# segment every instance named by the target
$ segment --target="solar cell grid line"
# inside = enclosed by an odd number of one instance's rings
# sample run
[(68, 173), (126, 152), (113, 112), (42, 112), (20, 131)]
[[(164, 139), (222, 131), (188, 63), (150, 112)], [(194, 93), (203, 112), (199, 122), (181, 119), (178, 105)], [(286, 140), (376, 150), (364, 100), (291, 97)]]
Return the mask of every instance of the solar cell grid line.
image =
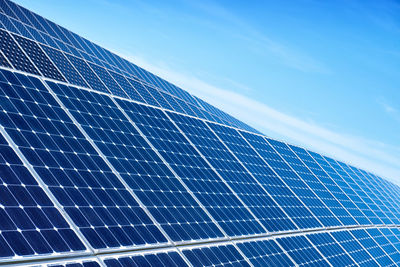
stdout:
[(366, 183), (372, 189), (375, 194), (382, 202), (388, 209), (391, 212), (389, 213), (394, 215), (390, 217), (390, 218), (394, 224), (399, 224), (400, 222), (399, 220), (400, 216), (400, 209), (398, 201), (394, 200), (396, 196), (394, 196), (390, 194), (388, 189), (385, 185), (385, 181), (381, 178), (368, 173), (367, 172), (360, 169), (357, 169), (361, 175), (366, 178), (365, 179)]
[(396, 247), (391, 243), (379, 229), (375, 228), (365, 229), (368, 233), (373, 239), (385, 252), (392, 260), (394, 263), (399, 264), (400, 260), (400, 254)]
[(32, 61), (42, 74), (46, 77), (62, 81), (66, 81), (60, 72), (56, 68), (47, 56), (42, 50), (38, 44), (28, 39), (19, 36), (13, 33), (12, 37), (16, 40), (20, 47), (24, 50), (26, 54)]
[[(304, 201), (306, 202), (310, 201), (308, 205), (316, 208), (310, 208), (317, 217), (317, 214), (322, 214), (320, 221), (326, 226), (339, 226), (348, 224), (353, 226), (356, 222), (331, 193), (324, 186), (320, 181), (316, 175), (312, 173), (309, 167), (292, 151), (288, 145), (282, 142), (266, 138), (269, 143), (291, 168), (301, 180), (299, 183), (298, 179), (293, 179), (291, 186), (297, 194), (304, 194), (306, 197)], [(319, 203), (313, 198), (317, 198), (320, 203)], [(300, 183), (304, 183), (301, 186)]]
[(43, 44), (39, 44), (43, 50), (48, 56), (64, 76), (69, 83), (85, 87), (89, 87), (89, 86), (78, 71), (76, 69), (69, 61), (64, 54), (60, 51), (50, 47)]
[(118, 100), (119, 105), (150, 142), (189, 189), (207, 210), (228, 236), (244, 236), (258, 234), (265, 232), (262, 227), (248, 211), (247, 209), (195, 149), (180, 131), (176, 127), (168, 117), (160, 110), (126, 101)]
[(389, 201), (389, 199), (382, 189), (382, 187), (376, 182), (376, 178), (372, 178), (372, 177), (367, 175), (366, 172), (363, 172), (359, 169), (355, 167), (348, 165), (353, 171), (367, 187), (373, 194), (377, 200), (376, 202), (382, 210), (392, 222), (394, 224), (398, 224), (399, 222), (398, 216), (396, 216), (396, 210), (393, 205), (392, 202), (394, 201)]
[[(316, 177), (318, 181), (314, 181), (311, 179), (310, 184), (313, 184), (312, 188), (321, 198), (325, 202), (327, 206), (337, 217), (341, 221), (343, 225), (358, 225), (359, 223), (355, 218), (352, 213), (348, 208), (349, 207), (354, 209), (355, 207), (344, 194), (325, 170), (309, 155), (305, 149), (288, 145), (286, 146), (294, 153), (313, 175), (311, 177)], [(358, 210), (357, 216), (362, 213)], [(310, 178), (307, 174), (306, 177)], [(316, 187), (314, 190), (314, 185)], [(345, 200), (344, 202), (341, 200)]]
[(368, 233), (366, 230), (362, 229), (358, 229), (356, 230), (351, 230), (350, 233), (354, 236), (352, 237), (356, 238), (371, 255), (376, 262), (381, 266), (391, 266), (395, 265), (395, 264), (389, 256), (380, 246)]
[[(0, 83), (7, 88), (6, 92), (10, 99), (2, 99), (2, 103), (6, 103), (3, 108), (6, 112), (2, 118), (4, 127), (29, 162), (86, 238), (95, 249), (102, 249), (124, 245), (142, 246), (146, 244), (165, 243), (166, 239), (152, 222), (88, 141), (39, 79), (21, 74), (14, 74), (8, 71), (2, 71), (2, 73), (12, 85)], [(119, 237), (117, 242), (114, 235)], [(20, 87), (21, 83), (26, 87)]]
[(332, 265), (319, 250), (319, 249), (312, 244), (305, 235), (294, 235), (296, 236), (291, 236), (279, 238), (276, 239), (276, 242), (280, 244), (297, 264), (299, 266), (332, 266)]
[(323, 226), (310, 210), (292, 190), (287, 184), (277, 171), (278, 170), (269, 164), (273, 161), (283, 162), (283, 161), (262, 136), (239, 130), (239, 132), (247, 142), (265, 163), (272, 172), (272, 176), (277, 178), (275, 179), (265, 179), (262, 181), (266, 183), (265, 188), (278, 203), (282, 207), (288, 207), (284, 209), (288, 215), (296, 224), (300, 229), (314, 228), (318, 228)]
[(124, 266), (141, 267), (163, 266), (178, 267), (191, 266), (187, 259), (185, 258), (179, 250), (175, 249), (164, 250), (151, 252), (141, 252), (135, 253), (123, 254), (112, 256), (105, 256), (101, 258), (102, 261), (106, 267), (126, 267)]
[(348, 253), (359, 266), (380, 266), (378, 263), (364, 246), (356, 239), (354, 237), (349, 231), (336, 231), (330, 233), (332, 236)]
[[(217, 149), (221, 152), (225, 150), (227, 151), (220, 154), (220, 159), (229, 160), (233, 162), (232, 166), (234, 171), (233, 179), (227, 180), (224, 174), (226, 171), (219, 172), (225, 180), (232, 184), (232, 188), (235, 190), (257, 217), (270, 232), (277, 231), (285, 231), (299, 229), (292, 220), (280, 206), (276, 202), (264, 187), (258, 180), (268, 179), (271, 178), (265, 174), (272, 173), (262, 160), (251, 147), (247, 144), (239, 133), (234, 129), (208, 122), (201, 125), (207, 125), (211, 132), (203, 135), (204, 130), (188, 129), (193, 136), (199, 135), (209, 140), (208, 143), (203, 142), (200, 146), (195, 142), (196, 147), (206, 146), (201, 151), (210, 149), (210, 153), (207, 157), (213, 154), (213, 147)], [(185, 122), (185, 129), (190, 125), (195, 125), (189, 120)], [(246, 196), (246, 192), (252, 192), (253, 195)], [(238, 191), (236, 187), (243, 188), (243, 190)], [(230, 153), (234, 159), (230, 159)], [(222, 145), (218, 145), (218, 140)], [(249, 201), (244, 200), (249, 197)], [(223, 154), (227, 154), (225, 157)], [(227, 174), (229, 177), (229, 171)]]
[(235, 242), (237, 246), (249, 260), (252, 265), (257, 267), (258, 266), (296, 266), (295, 262), (290, 256), (275, 240), (271, 239), (266, 239), (262, 240), (241, 242)]
[(34, 258), (46, 257), (50, 258), (68, 254), (84, 255), (89, 251), (64, 217), (54, 198), (46, 193), (42, 183), (32, 171), (23, 161), (25, 161), (24, 157), (19, 153), (10, 137), (5, 131), (2, 125), (0, 125), (0, 215), (1, 219), (0, 224), (0, 264), (14, 262)]
[(379, 200), (371, 190), (371, 189), (367, 187), (360, 177), (346, 164), (341, 162), (337, 161), (338, 164), (348, 175), (361, 189), (367, 200), (369, 201), (368, 204), (373, 207), (376, 214), (377, 214), (384, 224), (393, 224), (389, 216), (391, 216), (390, 215), (386, 207), (384, 207), (383, 203)]
[(95, 144), (131, 190), (174, 242), (181, 241), (216, 238), (222, 234), (217, 227), (169, 169), (162, 161), (145, 140), (108, 96), (101, 95), (96, 93), (65, 86), (59, 86), (53, 83), (48, 83), (53, 90)]
[[(332, 168), (326, 160), (320, 155), (316, 153), (312, 153), (311, 151), (305, 150), (305, 151), (326, 173), (331, 179), (333, 183), (329, 183), (329, 181), (324, 182), (329, 185), (330, 191), (334, 193), (335, 195), (347, 209), (349, 212), (356, 220), (360, 225), (365, 225), (372, 224), (365, 212), (362, 210), (368, 210), (368, 213), (374, 214), (369, 208), (362, 200), (349, 186), (337, 172), (334, 168)], [(298, 147), (291, 146), (294, 151)]]
[(227, 244), (222, 244), (218, 245), (212, 244), (205, 246), (197, 246), (190, 248), (182, 248), (181, 250), (183, 254), (188, 260), (192, 266), (196, 267), (227, 266), (252, 266), (250, 262), (238, 248), (232, 242)]
[(7, 58), (17, 70), (19, 70), (34, 74), (39, 74), (39, 72), (15, 41), (9, 33), (5, 31), (0, 29), (0, 49)]
[[(194, 118), (183, 116), (179, 114), (165, 111), (165, 113), (175, 126), (194, 148), (203, 159), (220, 178), (226, 186), (237, 198), (266, 233), (271, 230), (268, 229), (269, 218), (270, 219), (268, 212), (272, 212), (274, 210), (265, 208), (272, 206), (273, 201), (265, 192), (243, 166), (239, 163), (218, 138), (207, 126), (203, 121)], [(263, 201), (269, 204), (262, 206)]]
[[(341, 183), (341, 187), (344, 189), (348, 196), (352, 197), (357, 204), (370, 221), (375, 225), (384, 224), (382, 217), (382, 213), (362, 189), (349, 175), (338, 163), (337, 161), (333, 159), (326, 156), (322, 156), (329, 164), (339, 175), (343, 179), (343, 183)], [(358, 201), (358, 198), (363, 201), (361, 202)], [(314, 155), (313, 153), (310, 154)]]
[(322, 233), (310, 234), (306, 236), (319, 250), (331, 264), (333, 266), (354, 266), (358, 264), (354, 261), (351, 257), (343, 248), (340, 243), (335, 240), (330, 234), (326, 232), (327, 233)]

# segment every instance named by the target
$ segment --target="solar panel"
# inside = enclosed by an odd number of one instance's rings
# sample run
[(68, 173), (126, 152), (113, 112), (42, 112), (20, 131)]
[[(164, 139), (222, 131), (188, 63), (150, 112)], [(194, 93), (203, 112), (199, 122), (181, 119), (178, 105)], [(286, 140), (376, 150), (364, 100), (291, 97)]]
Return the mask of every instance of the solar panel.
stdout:
[(2, 125), (15, 142), (19, 149), (42, 179), (51, 192), (94, 248), (105, 248), (162, 242), (166, 242), (165, 238), (142, 209), (81, 132), (45, 87), (38, 79), (6, 71), (2, 71), (3, 80), (8, 80), (10, 84), (0, 83), (5, 95), (2, 101), (3, 116)]
[(181, 255), (178, 251), (174, 250), (168, 250), (163, 252), (143, 253), (138, 253), (116, 256), (118, 257), (105, 257), (102, 259), (105, 265), (109, 267), (117, 267), (130, 266), (134, 267), (136, 266), (140, 267), (163, 266), (176, 266), (176, 267), (180, 266), (184, 267), (185, 266), (189, 266), (187, 262)]
[(260, 241), (242, 242), (237, 243), (238, 247), (250, 261), (254, 266), (296, 266), (296, 263), (292, 261), (284, 250), (273, 240), (258, 240)]
[(0, 0), (0, 265), (47, 266), (246, 266), (387, 266), (400, 264), (400, 187), (373, 174), (314, 152), (265, 137), (256, 130), (219, 109), (155, 75), (74, 33), (8, 0)]
[(211, 246), (201, 247), (181, 250), (184, 255), (193, 266), (240, 266), (251, 266), (248, 262), (243, 256), (237, 249), (233, 244), (227, 244), (229, 245)]
[(163, 228), (173, 241), (177, 241), (214, 238), (222, 235), (216, 226), (178, 179), (163, 162), (146, 141), (108, 96), (98, 94), (76, 88), (49, 83), (50, 86), (89, 136), (129, 187), (145, 206)]
[(205, 160), (194, 147), (176, 127), (162, 111), (149, 107), (127, 102), (119, 99), (118, 103), (128, 115), (131, 120), (135, 123), (146, 137), (151, 142), (161, 155), (186, 185), (189, 189), (228, 235), (233, 236), (247, 235), (261, 233), (265, 232), (263, 228), (238, 198), (209, 164)]

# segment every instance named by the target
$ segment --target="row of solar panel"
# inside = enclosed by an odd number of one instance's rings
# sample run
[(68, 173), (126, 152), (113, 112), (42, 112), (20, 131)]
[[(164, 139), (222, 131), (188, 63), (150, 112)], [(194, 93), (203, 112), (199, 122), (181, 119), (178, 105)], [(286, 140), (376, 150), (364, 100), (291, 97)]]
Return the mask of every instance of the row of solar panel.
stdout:
[[(91, 248), (105, 250), (198, 240), (223, 239), (227, 237), (248, 236), (276, 232), (335, 226), (399, 224), (399, 188), (381, 178), (314, 153), (257, 135), (224, 126), (169, 112), (91, 91), (48, 81), (44, 84), (38, 78), (4, 70), (0, 70), (0, 125), (7, 140), (1, 139), (0, 206), (3, 219), (0, 223), (0, 240), (3, 257), (73, 251), (86, 251), (84, 244), (89, 243)], [(72, 233), (78, 227), (81, 238)], [(68, 218), (69, 223), (61, 216), (60, 211)]]
[(364, 230), (337, 231), (302, 235), (298, 235), (273, 239), (264, 239), (249, 241), (242, 241), (220, 244), (186, 247), (156, 252), (143, 252), (129, 253), (118, 256), (104, 256), (97, 258), (75, 261), (68, 261), (48, 264), (47, 266), (61, 266), (76, 267), (80, 266), (93, 267), (103, 264), (110, 267), (133, 266), (248, 266), (368, 266), (394, 266), (400, 264), (400, 241), (399, 237), (400, 232), (398, 228), (371, 228)]
[[(3, 55), (0, 55), (0, 60), (3, 66), (12, 67), (35, 74), (39, 72), (46, 77), (62, 81), (67, 80), (73, 84), (86, 87), (90, 87), (96, 90), (104, 91), (108, 89), (113, 94), (124, 97), (128, 95), (131, 99), (194, 116), (238, 127), (252, 131), (257, 131), (222, 111), (158, 77), (106, 50), (54, 23), (8, 0), (0, 0), (0, 27), (14, 33), (12, 38), (6, 32), (1, 33)], [(23, 49), (25, 53), (21, 52), (19, 47)], [(40, 45), (35, 42), (30, 40), (38, 41)], [(4, 59), (4, 55), (10, 60)]]

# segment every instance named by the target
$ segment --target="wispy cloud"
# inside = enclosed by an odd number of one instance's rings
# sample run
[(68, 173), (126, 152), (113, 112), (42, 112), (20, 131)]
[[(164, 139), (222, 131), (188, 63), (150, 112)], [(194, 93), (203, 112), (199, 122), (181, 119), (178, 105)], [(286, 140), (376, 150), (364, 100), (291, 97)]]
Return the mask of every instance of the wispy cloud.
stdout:
[(386, 99), (382, 97), (380, 97), (377, 101), (380, 106), (382, 107), (386, 114), (387, 114), (394, 119), (399, 122), (400, 122), (400, 110), (399, 110), (394, 106), (388, 103)]
[[(195, 19), (199, 22), (228, 33), (234, 38), (238, 38), (242, 41), (246, 42), (251, 50), (264, 56), (267, 54), (276, 58), (278, 63), (297, 70), (308, 73), (310, 72), (327, 74), (332, 73), (332, 70), (322, 62), (314, 58), (310, 55), (303, 51), (298, 50), (274, 39), (246, 22), (238, 16), (222, 6), (213, 1), (190, 1), (186, 0), (185, 3), (191, 5), (199, 11), (206, 15), (203, 19), (198, 16)], [(215, 21), (212, 23), (210, 22), (210, 18)]]
[(400, 183), (400, 148), (388, 145), (383, 142), (368, 139), (358, 136), (354, 136), (344, 133), (336, 132), (311, 122), (294, 117), (272, 108), (260, 102), (233, 91), (218, 87), (191, 75), (172, 70), (165, 63), (161, 64), (152, 64), (141, 57), (135, 56), (131, 56), (124, 54), (123, 57), (129, 59), (148, 70), (180, 86), (191, 93), (199, 97), (247, 123), (270, 136), (298, 144), (362, 168), (376, 173), (395, 182)]

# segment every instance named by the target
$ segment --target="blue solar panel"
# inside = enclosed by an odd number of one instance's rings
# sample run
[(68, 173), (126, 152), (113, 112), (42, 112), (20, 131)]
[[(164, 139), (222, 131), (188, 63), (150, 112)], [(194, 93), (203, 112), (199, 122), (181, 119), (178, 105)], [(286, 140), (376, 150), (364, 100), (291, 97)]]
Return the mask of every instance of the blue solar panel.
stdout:
[(52, 61), (58, 68), (69, 82), (73, 84), (85, 87), (88, 87), (87, 83), (84, 81), (82, 77), (77, 71), (71, 64), (62, 52), (59, 51), (49, 47), (42, 45), (41, 46), (42, 48), (46, 53)]
[(399, 265), (400, 259), (400, 254), (396, 247), (392, 244), (390, 240), (384, 235), (380, 229), (372, 228), (366, 230), (367, 232), (380, 247), (392, 260), (394, 262)]
[(296, 263), (293, 262), (282, 249), (274, 240), (262, 240), (260, 241), (253, 241), (249, 242), (237, 243), (238, 247), (254, 266), (296, 266)]
[(305, 236), (290, 236), (292, 237), (279, 238), (276, 240), (287, 252), (296, 263), (300, 266), (330, 266), (328, 262), (327, 262), (322, 254), (315, 248)]
[(41, 265), (41, 266), (54, 267), (99, 267), (101, 266), (97, 260), (81, 260), (79, 261), (67, 261), (59, 263), (49, 263), (45, 265)]
[(214, 238), (222, 235), (216, 226), (175, 176), (146, 142), (140, 134), (117, 107), (109, 97), (79, 89), (65, 86), (59, 86), (53, 83), (48, 83), (83, 128), (120, 175), (160, 224), (173, 241), (177, 241)]
[(99, 79), (97, 76), (85, 61), (81, 59), (74, 56), (70, 55), (67, 54), (67, 57), (69, 60), (90, 86), (92, 89), (97, 90), (103, 92), (109, 93), (109, 92), (105, 86)]
[(62, 81), (65, 81), (61, 74), (50, 61), (48, 57), (46, 56), (37, 43), (22, 37), (15, 35), (13, 36), (19, 44), (24, 50), (29, 57), (34, 63), (38, 68), (42, 75), (46, 77)]
[(19, 256), (29, 256), (77, 251), (85, 251), (86, 248), (57, 209), (33, 176), (23, 164), (21, 160), (9, 145), (2, 135), (0, 135), (0, 242), (0, 258), (13, 258)]
[(256, 234), (265, 232), (257, 221), (218, 175), (208, 164), (182, 134), (178, 130), (174, 125), (162, 111), (152, 108), (131, 103), (123, 102), (122, 100), (118, 102), (129, 116), (131, 120), (135, 123), (160, 153), (167, 162), (213, 217), (229, 236)]
[(89, 63), (90, 66), (94, 71), (97, 75), (103, 82), (107, 87), (112, 94), (118, 96), (125, 97), (127, 98), (128, 97), (124, 91), (122, 89), (111, 76), (107, 71), (106, 69), (97, 65)]
[[(235, 130), (214, 124), (208, 124), (212, 130), (212, 132), (204, 122), (194, 119), (177, 115), (170, 114), (171, 118), (176, 121), (180, 128), (191, 141), (207, 159), (211, 164), (251, 211), (255, 216), (264, 226), (269, 231), (278, 231), (295, 229), (296, 227), (282, 210), (252, 174), (254, 170), (244, 168), (250, 165), (244, 163), (251, 161), (249, 157), (245, 158), (238, 153), (232, 154), (231, 151), (242, 151), (244, 148), (230, 142), (233, 136), (236, 137), (235, 141), (245, 143), (244, 139)], [(266, 165), (251, 148), (247, 146), (247, 153), (251, 155), (253, 160), (257, 160), (261, 167), (266, 167)], [(227, 147), (217, 138), (219, 137), (227, 146)]]
[(363, 266), (378, 266), (377, 262), (373, 259), (366, 249), (355, 239), (353, 235), (351, 235), (349, 231), (340, 231), (336, 232), (332, 232), (331, 235), (352, 258), (358, 265)]
[(321, 155), (304, 150), (306, 152), (302, 152), (303, 150), (293, 146), (290, 147), (298, 154), (301, 153), (309, 153), (312, 155), (312, 159), (316, 161), (321, 168), (328, 174), (331, 179), (324, 179), (324, 184), (328, 187), (330, 192), (337, 198), (359, 224), (365, 225), (367, 224), (371, 224), (371, 222), (365, 214), (373, 214), (371, 210), (368, 207), (362, 200), (349, 186), (339, 174), (338, 170), (333, 168)]
[(183, 254), (189, 261), (194, 267), (201, 266), (250, 266), (250, 265), (233, 245), (223, 245), (217, 246), (204, 247), (189, 249), (182, 250)]
[[(71, 218), (94, 248), (104, 248), (135, 245), (140, 245), (167, 241), (138, 204), (74, 124), (39, 80), (22, 75), (15, 76), (10, 72), (2, 71), (12, 85), (1, 84), (4, 92), (10, 98), (2, 100), (5, 113), (1, 122), (27, 159)], [(23, 84), (25, 88), (17, 86)]]
[(366, 201), (371, 208), (383, 223), (387, 224), (391, 224), (392, 222), (388, 216), (386, 212), (387, 211), (386, 207), (384, 207), (383, 203), (379, 200), (377, 198), (373, 193), (370, 188), (368, 188), (359, 176), (347, 165), (343, 163), (339, 162), (338, 163), (342, 169), (346, 172), (350, 179), (358, 186), (360, 190), (358, 193), (364, 196)]
[(9, 33), (5, 31), (0, 29), (0, 48), (1, 52), (5, 55), (13, 66), (15, 68), (18, 70), (25, 71), (29, 73), (38, 74), (40, 74), (39, 73), (35, 67), (22, 51)]
[[(290, 149), (287, 145), (281, 142), (268, 139), (268, 143), (278, 152), (284, 161), (277, 164), (271, 161), (271, 165), (277, 167), (277, 173), (281, 175), (284, 180), (293, 191), (314, 214), (324, 226), (336, 226), (343, 224), (338, 220), (337, 215), (342, 216), (349, 219), (350, 215), (346, 212), (340, 204), (326, 189), (318, 180)], [(330, 210), (335, 208), (335, 214)], [(284, 165), (285, 170), (280, 170)], [(288, 168), (289, 165), (291, 169)]]
[(382, 224), (382, 221), (380, 217), (381, 213), (371, 200), (354, 181), (342, 167), (334, 160), (327, 157), (323, 157), (332, 167), (338, 173), (341, 180), (341, 187), (346, 193), (367, 217), (373, 224)]
[(367, 231), (362, 229), (358, 229), (360, 230), (354, 230), (350, 231), (351, 233), (357, 240), (368, 252), (377, 263), (381, 266), (387, 266), (394, 265), (394, 263), (392, 260), (373, 238), (369, 235)]
[(285, 182), (286, 180), (290, 180), (288, 175), (293, 176), (293, 173), (287, 165), (266, 141), (263, 137), (243, 132), (242, 135), (255, 150), (265, 162), (267, 162), (275, 174), (279, 174), (279, 179), (270, 179), (266, 188), (278, 203), (282, 207), (286, 207), (285, 210), (291, 219), (301, 228), (310, 228), (321, 227), (321, 225), (310, 211), (300, 200), (288, 186)]
[(278, 266), (307, 265), (326, 266), (381, 266), (400, 264), (400, 188), (378, 176), (313, 152), (264, 137), (251, 127), (213, 106), (134, 64), (42, 17), (7, 0), (0, 1), (0, 264), (41, 264), (49, 266), (206, 266), (235, 265)]
[(172, 266), (180, 267), (189, 266), (188, 264), (178, 252), (174, 251), (165, 251), (167, 252), (150, 253), (142, 254), (126, 255), (118, 257), (112, 258), (108, 258), (106, 257), (103, 261), (107, 267), (120, 267), (129, 266), (136, 267), (134, 266), (141, 267), (164, 266), (169, 266), (174, 267)]
[(334, 266), (355, 266), (356, 263), (349, 255), (333, 237), (328, 233), (320, 233), (314, 234), (307, 235), (308, 239), (312, 242), (326, 259)]

